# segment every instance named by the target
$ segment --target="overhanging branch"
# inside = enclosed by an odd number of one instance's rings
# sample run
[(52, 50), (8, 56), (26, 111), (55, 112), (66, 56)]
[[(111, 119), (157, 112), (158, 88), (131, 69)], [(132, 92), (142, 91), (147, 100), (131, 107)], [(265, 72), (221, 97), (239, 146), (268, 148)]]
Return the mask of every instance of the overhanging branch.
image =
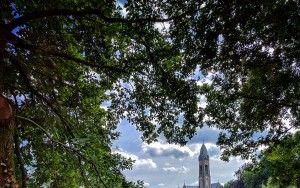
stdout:
[(60, 119), (63, 122), (65, 130), (71, 137), (74, 137), (74, 135), (69, 122), (61, 115), (58, 109), (54, 107), (52, 103), (44, 96), (33, 87), (29, 78), (28, 78), (26, 73), (17, 59), (8, 54), (5, 54), (16, 68), (22, 77), (25, 83), (25, 84), (30, 91), (40, 99), (47, 104), (47, 105)]
[(64, 148), (68, 151), (73, 153), (74, 154), (75, 154), (82, 159), (83, 159), (92, 165), (94, 169), (98, 175), (98, 178), (100, 179), (101, 185), (102, 183), (105, 188), (109, 188), (107, 186), (100, 176), (100, 173), (98, 169), (96, 164), (92, 161), (88, 159), (82, 154), (80, 150), (78, 150), (75, 148), (70, 147), (63, 143), (52, 138), (52, 136), (40, 125), (34, 121), (26, 117), (16, 115), (16, 118), (22, 119), (27, 121), (31, 123), (44, 132), (44, 133), (51, 142), (63, 147)]
[(6, 26), (10, 31), (17, 27), (25, 24), (31, 21), (39, 19), (44, 18), (59, 16), (71, 16), (82, 17), (90, 15), (95, 15), (97, 16), (104, 21), (108, 23), (121, 23), (128, 24), (146, 22), (166, 22), (182, 18), (183, 17), (193, 14), (197, 10), (189, 10), (181, 14), (173, 16), (166, 18), (153, 17), (143, 18), (130, 19), (114, 17), (109, 17), (103, 14), (102, 10), (96, 9), (72, 10), (73, 9), (51, 9), (53, 10), (36, 11), (26, 14), (18, 18), (16, 18), (9, 23)]
[(292, 107), (296, 107), (300, 106), (300, 104), (277, 100), (265, 98), (261, 96), (250, 95), (248, 94), (242, 93), (238, 93), (234, 95), (241, 97), (242, 98), (243, 98), (252, 100), (265, 102), (267, 103), (274, 104), (279, 106)]
[(119, 67), (106, 65), (100, 64), (97, 62), (96, 62), (85, 60), (81, 58), (76, 57), (64, 52), (60, 52), (52, 49), (49, 50), (49, 49), (42, 48), (41, 46), (34, 45), (12, 34), (10, 36), (10, 40), (16, 47), (29, 50), (38, 54), (43, 55), (61, 58), (61, 59), (73, 61), (74, 62), (83, 65), (93, 68), (102, 69), (110, 71), (112, 71), (120, 73), (125, 73), (125, 68), (130, 68), (128, 67)]

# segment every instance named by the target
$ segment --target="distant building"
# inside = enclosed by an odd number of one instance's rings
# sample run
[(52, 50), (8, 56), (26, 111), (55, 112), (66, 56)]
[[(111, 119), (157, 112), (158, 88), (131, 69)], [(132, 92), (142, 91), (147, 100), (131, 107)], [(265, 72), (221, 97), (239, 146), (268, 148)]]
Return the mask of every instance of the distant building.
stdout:
[(184, 182), (183, 188), (219, 188), (220, 186), (220, 184), (219, 183), (215, 183), (211, 184), (210, 168), (209, 161), (209, 156), (207, 150), (207, 149), (203, 143), (200, 152), (198, 159), (199, 167), (199, 175), (198, 184), (197, 186), (193, 186), (185, 185), (185, 183)]

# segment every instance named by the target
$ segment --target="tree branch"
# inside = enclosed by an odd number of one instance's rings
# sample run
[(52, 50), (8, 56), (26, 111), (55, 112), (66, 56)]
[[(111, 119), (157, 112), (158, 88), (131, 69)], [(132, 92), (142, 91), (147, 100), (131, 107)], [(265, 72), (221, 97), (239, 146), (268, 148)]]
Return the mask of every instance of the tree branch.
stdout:
[(50, 109), (57, 115), (64, 124), (65, 131), (72, 137), (74, 137), (74, 135), (69, 122), (67, 121), (53, 105), (50, 101), (35, 89), (34, 88), (31, 84), (30, 80), (20, 64), (17, 59), (8, 54), (6, 54), (8, 58), (9, 58), (16, 68), (22, 77), (25, 83), (25, 84), (31, 92), (39, 98), (44, 102), (45, 102)]
[(66, 53), (61, 52), (49, 51), (42, 50), (40, 51), (42, 55), (48, 55), (61, 58), (63, 59), (72, 61), (80, 64), (94, 68), (96, 68), (110, 70), (121, 73), (123, 73), (126, 71), (122, 68), (114, 67), (115, 66), (100, 65), (95, 62), (87, 61), (83, 59), (77, 58), (73, 56)]
[(146, 22), (166, 22), (174, 20), (179, 19), (188, 15), (190, 15), (197, 11), (198, 10), (190, 10), (178, 15), (173, 16), (166, 18), (151, 17), (145, 18), (130, 19), (114, 17), (109, 17), (105, 16), (101, 10), (97, 9), (71, 10), (73, 9), (50, 9), (52, 10), (36, 11), (32, 12), (24, 15), (18, 18), (16, 18), (6, 25), (6, 26), (10, 31), (17, 27), (25, 24), (31, 21), (39, 19), (44, 18), (59, 16), (73, 16), (82, 17), (90, 15), (95, 15), (102, 19), (104, 21), (108, 23), (121, 23), (128, 24)]
[(93, 62), (89, 61), (79, 58), (73, 56), (69, 54), (63, 52), (59, 52), (54, 50), (48, 50), (39, 46), (31, 44), (28, 42), (12, 34), (11, 34), (9, 38), (12, 43), (17, 47), (24, 49), (30, 50), (33, 52), (35, 52), (41, 55), (46, 55), (61, 58), (67, 60), (73, 61), (73, 62), (87, 66), (94, 68), (105, 69), (110, 71), (114, 71), (120, 73), (125, 73), (125, 69), (121, 67), (117, 67), (113, 66), (105, 65), (98, 64), (97, 62)]
[(17, 161), (19, 165), (21, 173), (22, 180), (21, 183), (21, 188), (27, 188), (27, 174), (26, 170), (24, 166), (23, 158), (21, 153), (20, 146), (19, 138), (17, 132), (17, 130), (15, 136), (14, 134), (15, 150)]
[(290, 102), (276, 100), (264, 98), (260, 96), (249, 95), (242, 93), (236, 93), (238, 94), (234, 94), (242, 98), (253, 100), (265, 102), (279, 105), (280, 106), (292, 107), (296, 107), (300, 106), (300, 104), (294, 103), (288, 103)]
[(98, 175), (98, 179), (99, 178), (101, 183), (103, 184), (105, 188), (108, 188), (105, 183), (100, 176), (100, 173), (98, 169), (96, 164), (92, 161), (86, 158), (81, 152), (82, 151), (75, 149), (77, 148), (72, 148), (68, 146), (63, 143), (52, 138), (52, 136), (40, 125), (34, 121), (28, 118), (21, 116), (16, 115), (15, 117), (21, 119), (25, 120), (33, 124), (38, 128), (44, 132), (44, 133), (50, 141), (58, 145), (63, 147), (64, 148), (68, 151), (71, 151), (74, 155), (74, 153), (79, 157), (83, 159), (91, 164)]

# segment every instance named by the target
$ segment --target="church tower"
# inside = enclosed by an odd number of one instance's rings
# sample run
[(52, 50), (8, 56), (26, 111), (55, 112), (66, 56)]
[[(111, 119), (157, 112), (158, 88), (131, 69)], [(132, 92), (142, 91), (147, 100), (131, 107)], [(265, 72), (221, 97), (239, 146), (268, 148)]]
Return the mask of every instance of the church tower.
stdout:
[(203, 144), (201, 148), (199, 158), (198, 156), (199, 168), (199, 188), (211, 188), (211, 180), (210, 173), (209, 158), (207, 150), (204, 144)]

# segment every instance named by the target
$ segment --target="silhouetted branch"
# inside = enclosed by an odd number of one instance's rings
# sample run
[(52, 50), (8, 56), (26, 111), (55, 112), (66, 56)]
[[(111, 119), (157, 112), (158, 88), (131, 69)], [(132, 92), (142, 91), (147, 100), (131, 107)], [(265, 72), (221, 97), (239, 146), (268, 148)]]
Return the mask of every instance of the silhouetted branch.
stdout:
[(68, 151), (73, 152), (71, 153), (75, 154), (82, 159), (91, 164), (98, 175), (98, 177), (101, 183), (106, 188), (108, 188), (105, 183), (102, 179), (100, 175), (100, 173), (98, 169), (96, 164), (92, 161), (86, 158), (81, 152), (81, 151), (75, 148), (70, 147), (63, 143), (52, 138), (52, 136), (40, 125), (34, 121), (28, 118), (21, 116), (16, 115), (15, 117), (21, 119), (25, 120), (31, 123), (41, 130), (47, 137), (51, 142), (63, 147), (64, 148)]
[(300, 106), (300, 104), (294, 103), (283, 101), (271, 99), (265, 98), (261, 96), (249, 95), (250, 94), (238, 93), (234, 95), (241, 97), (242, 98), (258, 101), (260, 101), (273, 104), (280, 106), (291, 107), (296, 107)]
[(37, 11), (33, 11), (35, 12), (28, 13), (18, 18), (16, 18), (6, 25), (6, 27), (10, 30), (12, 30), (17, 27), (27, 23), (33, 20), (57, 16), (71, 16), (82, 17), (90, 15), (95, 15), (97, 16), (104, 21), (108, 23), (123, 23), (128, 24), (146, 22), (166, 22), (182, 18), (183, 17), (193, 14), (197, 10), (190, 10), (178, 15), (176, 15), (166, 18), (153, 17), (143, 18), (129, 19), (125, 18), (113, 17), (109, 17), (103, 14), (102, 10), (96, 9), (72, 10), (73, 9), (50, 9), (52, 10)]
[(25, 83), (25, 84), (31, 92), (39, 98), (44, 102), (45, 102), (50, 109), (57, 115), (64, 124), (65, 131), (68, 132), (71, 137), (74, 137), (74, 135), (71, 129), (71, 127), (68, 121), (60, 114), (59, 110), (55, 108), (51, 102), (44, 96), (35, 89), (31, 84), (31, 82), (26, 73), (17, 59), (8, 54), (6, 54), (7, 56), (14, 65), (19, 72), (23, 79)]
[(124, 73), (126, 71), (125, 68), (121, 67), (112, 66), (100, 64), (97, 62), (84, 60), (84, 59), (76, 57), (67, 53), (61, 51), (57, 51), (52, 49), (46, 49), (40, 46), (34, 45), (12, 34), (11, 34), (9, 38), (12, 43), (17, 47), (23, 49), (31, 50), (33, 52), (42, 55), (50, 57), (55, 57), (60, 58), (65, 60), (69, 60), (82, 65), (88, 66), (92, 68), (96, 68), (101, 69), (112, 71), (120, 73)]
[(22, 155), (20, 149), (20, 143), (19, 138), (17, 132), (17, 130), (14, 136), (15, 148), (16, 157), (17, 159), (17, 163), (18, 163), (20, 168), (21, 174), (22, 179), (20, 187), (23, 188), (27, 188), (27, 174), (24, 164)]

